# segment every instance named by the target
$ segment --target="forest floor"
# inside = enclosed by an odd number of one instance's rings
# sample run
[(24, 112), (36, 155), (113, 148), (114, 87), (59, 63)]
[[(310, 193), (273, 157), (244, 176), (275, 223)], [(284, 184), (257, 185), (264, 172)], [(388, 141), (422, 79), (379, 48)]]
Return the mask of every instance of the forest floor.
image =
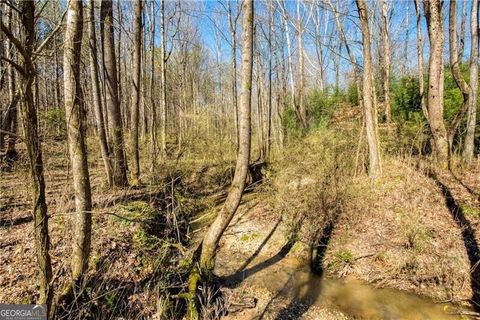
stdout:
[[(244, 205), (224, 236), (218, 257), (216, 273), (221, 276), (232, 298), (231, 310), (239, 309), (224, 318), (227, 319), (457, 319), (476, 314), (469, 310), (467, 301), (471, 298), (474, 290), (478, 293), (478, 273), (469, 272), (478, 266), (470, 265), (469, 255), (477, 264), (480, 215), (477, 196), (471, 194), (449, 174), (445, 173), (437, 182), (404, 163), (393, 160), (385, 165), (385, 176), (372, 186), (365, 178), (356, 178), (353, 191), (342, 212), (337, 218), (327, 237), (322, 236), (321, 245), (325, 247), (323, 255), (323, 274), (312, 273), (308, 251), (310, 244), (299, 240), (290, 246), (288, 240), (290, 230), (288, 224), (272, 210), (268, 199), (255, 198)], [(255, 298), (257, 303), (251, 308), (242, 308), (243, 303)], [(452, 207), (450, 197), (454, 198), (460, 209)], [(470, 227), (458, 225), (469, 222), (472, 230), (462, 231)], [(450, 185), (450, 193), (442, 187), (443, 183)], [(464, 181), (475, 183), (470, 174)], [(457, 215), (458, 222), (451, 216)]]
[[(384, 162), (384, 175), (374, 184), (364, 174), (349, 178), (345, 186), (337, 186), (331, 179), (318, 183), (319, 176), (326, 176), (309, 156), (301, 153), (303, 168), (293, 159), (268, 173), (266, 183), (245, 196), (237, 214), (222, 240), (215, 268), (230, 312), (224, 319), (334, 319), (365, 318), (440, 319), (455, 318), (470, 310), (459, 308), (473, 298), (479, 301), (480, 215), (480, 167), (463, 169), (459, 165), (453, 174), (447, 170), (434, 172), (409, 160), (387, 157)], [(188, 260), (207, 223), (221, 203), (232, 174), (232, 162), (212, 165), (190, 163), (187, 169), (167, 169), (151, 184), (125, 190), (111, 190), (103, 186), (102, 163), (100, 158), (90, 158), (95, 212), (94, 217), (91, 268), (78, 300), (63, 314), (63, 318), (77, 318), (121, 316), (131, 319), (153, 316), (159, 312), (161, 298), (181, 290)], [(0, 184), (0, 302), (5, 303), (33, 303), (36, 298), (36, 271), (30, 210), (29, 179), (25, 158), (20, 158), (14, 172), (1, 172)], [(45, 173), (47, 184), (52, 261), (56, 288), (60, 289), (68, 278), (73, 201), (66, 149), (63, 142), (44, 143)], [(178, 302), (170, 302), (172, 310), (179, 310)], [(303, 220), (299, 220), (299, 212), (309, 212)], [(328, 188), (342, 190), (324, 195)]]

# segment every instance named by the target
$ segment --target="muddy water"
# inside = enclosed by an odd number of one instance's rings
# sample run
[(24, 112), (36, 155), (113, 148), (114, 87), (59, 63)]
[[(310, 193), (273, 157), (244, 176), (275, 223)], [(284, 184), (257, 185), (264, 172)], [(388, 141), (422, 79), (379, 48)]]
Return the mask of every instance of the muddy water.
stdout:
[(338, 310), (344, 314), (356, 319), (430, 319), (434, 320), (453, 319), (470, 319), (460, 314), (469, 310), (462, 310), (450, 304), (440, 304), (421, 297), (398, 290), (386, 289), (377, 289), (365, 284), (356, 281), (342, 282), (317, 276), (306, 270), (301, 270), (294, 273), (282, 291), (282, 295), (293, 297), (307, 308), (314, 307), (326, 308), (332, 310)]

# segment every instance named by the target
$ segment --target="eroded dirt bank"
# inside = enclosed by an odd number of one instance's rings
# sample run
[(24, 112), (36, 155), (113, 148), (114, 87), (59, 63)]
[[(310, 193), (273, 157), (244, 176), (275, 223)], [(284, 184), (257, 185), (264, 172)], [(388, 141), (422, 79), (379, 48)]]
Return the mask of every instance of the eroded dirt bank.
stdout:
[[(221, 276), (231, 301), (230, 310), (237, 310), (224, 318), (229, 319), (346, 319), (353, 318), (376, 319), (458, 319), (474, 315), (470, 308), (462, 309), (460, 305), (468, 306), (470, 301), (478, 292), (473, 262), (478, 260), (478, 249), (475, 245), (479, 239), (478, 224), (478, 199), (469, 195), (445, 173), (434, 179), (418, 169), (397, 160), (391, 160), (385, 164), (385, 176), (373, 185), (364, 177), (354, 178), (349, 188), (340, 213), (333, 221), (318, 214), (318, 228), (324, 231), (328, 229), (328, 236), (321, 236), (318, 244), (322, 249), (321, 260), (315, 259), (317, 275), (311, 272), (309, 252), (311, 243), (299, 233), (293, 241), (289, 241), (292, 230), (291, 221), (275, 212), (270, 193), (264, 200), (261, 194), (243, 205), (224, 237), (217, 261), (216, 273)], [(302, 177), (302, 181), (311, 181), (303, 186), (293, 185), (290, 196), (292, 200), (302, 196), (302, 189), (314, 186), (313, 178)], [(457, 210), (451, 203), (455, 193), (458, 199)], [(449, 194), (445, 189), (447, 184), (452, 186)], [(471, 229), (465, 230), (467, 221)]]

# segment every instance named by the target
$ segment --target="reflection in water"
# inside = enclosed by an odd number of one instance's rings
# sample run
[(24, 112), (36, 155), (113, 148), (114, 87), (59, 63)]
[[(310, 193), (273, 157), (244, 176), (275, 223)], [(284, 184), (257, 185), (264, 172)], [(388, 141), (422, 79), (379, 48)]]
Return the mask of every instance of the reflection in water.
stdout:
[[(338, 310), (357, 319), (430, 319), (434, 320), (453, 319), (460, 319), (459, 315), (451, 315), (457, 308), (449, 304), (438, 304), (416, 295), (397, 290), (387, 289), (377, 289), (357, 281), (342, 282), (318, 276), (308, 271), (300, 271), (295, 273), (281, 294), (290, 297), (296, 297), (297, 301), (308, 307), (315, 306)], [(282, 314), (288, 314), (288, 309), (280, 312), (276, 319), (282, 319)], [(286, 308), (293, 307), (293, 304)]]

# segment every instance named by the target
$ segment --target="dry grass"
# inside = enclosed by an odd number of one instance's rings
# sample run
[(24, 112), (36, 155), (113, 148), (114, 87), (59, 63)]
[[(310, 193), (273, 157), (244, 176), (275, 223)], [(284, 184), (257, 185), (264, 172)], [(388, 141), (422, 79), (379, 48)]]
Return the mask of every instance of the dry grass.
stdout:
[[(182, 315), (182, 300), (169, 298), (182, 290), (184, 277), (188, 274), (190, 252), (188, 247), (191, 228), (188, 221), (208, 208), (210, 195), (221, 191), (230, 182), (232, 162), (223, 162), (214, 166), (197, 161), (171, 161), (160, 163), (153, 174), (148, 172), (148, 159), (143, 158), (143, 186), (126, 189), (110, 189), (106, 187), (102, 161), (95, 139), (89, 139), (89, 165), (94, 206), (93, 219), (92, 251), (89, 272), (77, 290), (75, 301), (59, 312), (60, 318), (81, 319), (94, 315), (101, 318), (119, 316), (131, 319), (153, 317), (169, 319)], [(20, 158), (13, 172), (2, 172), (0, 182), (0, 262), (0, 302), (5, 303), (33, 303), (37, 300), (36, 273), (36, 263), (33, 244), (33, 230), (30, 213), (31, 208), (29, 174), (25, 152), (19, 144)], [(60, 290), (68, 279), (71, 250), (73, 206), (73, 194), (66, 143), (49, 140), (43, 143), (51, 251), (55, 289)]]
[(461, 232), (455, 223), (445, 203), (445, 199), (435, 182), (408, 165), (398, 160), (386, 159), (384, 166), (384, 176), (373, 184), (365, 177), (357, 177), (350, 186), (349, 195), (337, 225), (334, 229), (332, 239), (325, 255), (325, 267), (327, 272), (338, 277), (351, 277), (373, 283), (380, 287), (390, 287), (409, 291), (433, 297), (437, 299), (458, 301), (471, 298), (472, 293), (470, 287), (469, 263)]

